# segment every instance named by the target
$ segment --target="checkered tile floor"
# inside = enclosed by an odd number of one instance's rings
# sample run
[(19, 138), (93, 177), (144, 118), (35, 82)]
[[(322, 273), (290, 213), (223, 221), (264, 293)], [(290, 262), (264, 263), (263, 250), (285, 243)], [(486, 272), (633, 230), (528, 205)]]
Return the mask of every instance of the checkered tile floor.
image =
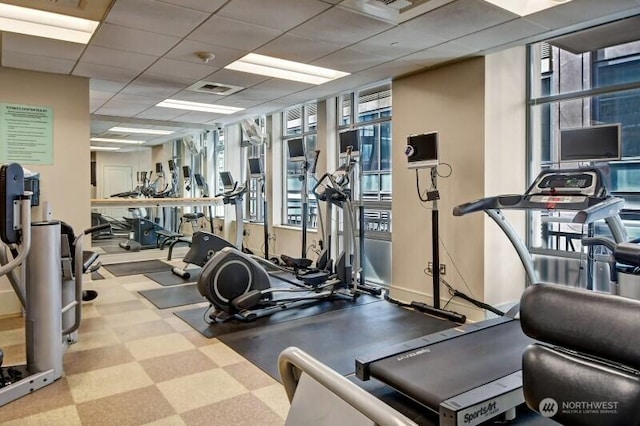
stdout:
[[(215, 425), (283, 425), (289, 406), (283, 387), (269, 376), (216, 339), (206, 339), (173, 314), (177, 309), (191, 309), (194, 305), (160, 311), (136, 292), (140, 290), (162, 287), (142, 275), (115, 278), (102, 268), (103, 281), (85, 282), (85, 287), (99, 290), (99, 298), (83, 306), (83, 319), (78, 343), (72, 346), (64, 358), (65, 375), (53, 384), (0, 408), (0, 423), (4, 425)], [(25, 358), (23, 322), (21, 318), (0, 319), (0, 344), (5, 354), (5, 365), (23, 363)], [(111, 262), (108, 256), (102, 256), (103, 263)]]

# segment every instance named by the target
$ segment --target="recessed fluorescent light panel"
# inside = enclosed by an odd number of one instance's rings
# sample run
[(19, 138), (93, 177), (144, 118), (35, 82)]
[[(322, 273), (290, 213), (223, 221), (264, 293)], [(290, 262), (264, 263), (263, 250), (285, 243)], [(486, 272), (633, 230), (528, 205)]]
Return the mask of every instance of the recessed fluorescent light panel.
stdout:
[(251, 53), (242, 58), (226, 66), (226, 69), (268, 76), (283, 79), (318, 85), (349, 75), (349, 73), (334, 70), (287, 60)]
[(111, 132), (125, 133), (138, 134), (161, 135), (168, 135), (174, 133), (173, 131), (161, 130), (152, 129), (138, 128), (114, 127), (108, 130)]
[(522, 16), (526, 16), (568, 2), (572, 0), (485, 0), (485, 1), (516, 14)]
[(113, 151), (121, 149), (118, 147), (104, 147), (92, 146), (89, 148), (93, 151)]
[(167, 99), (159, 103), (155, 106), (161, 107), (179, 109), (193, 111), (207, 112), (221, 114), (232, 114), (245, 109), (243, 108), (202, 103), (178, 100), (174, 99)]
[(144, 144), (145, 142), (146, 141), (136, 140), (122, 139), (106, 138), (92, 137), (89, 141), (96, 142), (106, 142), (111, 143), (132, 144)]
[(0, 31), (4, 31), (60, 40), (77, 43), (87, 44), (99, 23), (95, 21), (54, 13), (1, 3), (0, 6)]

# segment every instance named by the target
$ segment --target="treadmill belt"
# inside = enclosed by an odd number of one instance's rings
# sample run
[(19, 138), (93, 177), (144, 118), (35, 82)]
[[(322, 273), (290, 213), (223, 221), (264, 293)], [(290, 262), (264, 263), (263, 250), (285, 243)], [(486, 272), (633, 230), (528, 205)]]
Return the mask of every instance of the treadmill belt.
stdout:
[(375, 362), (370, 366), (371, 376), (395, 388), (399, 391), (438, 412), (441, 402), (462, 393), (517, 371), (521, 370), (523, 351), (527, 345), (534, 341), (523, 334), (519, 321), (513, 320), (424, 347), (418, 350), (411, 351)]

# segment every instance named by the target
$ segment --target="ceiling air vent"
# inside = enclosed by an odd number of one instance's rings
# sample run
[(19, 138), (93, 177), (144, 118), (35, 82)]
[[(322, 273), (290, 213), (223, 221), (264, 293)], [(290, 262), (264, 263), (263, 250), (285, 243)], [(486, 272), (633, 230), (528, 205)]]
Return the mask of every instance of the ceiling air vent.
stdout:
[(338, 5), (377, 19), (395, 24), (401, 23), (451, 2), (454, 0), (344, 0)]
[(188, 90), (220, 96), (227, 96), (231, 94), (236, 93), (244, 89), (244, 87), (228, 85), (220, 83), (203, 81), (199, 81), (186, 89)]

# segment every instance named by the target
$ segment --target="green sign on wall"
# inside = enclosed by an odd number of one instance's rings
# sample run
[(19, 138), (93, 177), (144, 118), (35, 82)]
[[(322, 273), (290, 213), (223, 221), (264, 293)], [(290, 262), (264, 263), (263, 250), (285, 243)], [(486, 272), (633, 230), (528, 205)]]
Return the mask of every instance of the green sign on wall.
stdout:
[(53, 108), (49, 107), (26, 105), (0, 103), (0, 163), (15, 162), (23, 164), (53, 165)]

